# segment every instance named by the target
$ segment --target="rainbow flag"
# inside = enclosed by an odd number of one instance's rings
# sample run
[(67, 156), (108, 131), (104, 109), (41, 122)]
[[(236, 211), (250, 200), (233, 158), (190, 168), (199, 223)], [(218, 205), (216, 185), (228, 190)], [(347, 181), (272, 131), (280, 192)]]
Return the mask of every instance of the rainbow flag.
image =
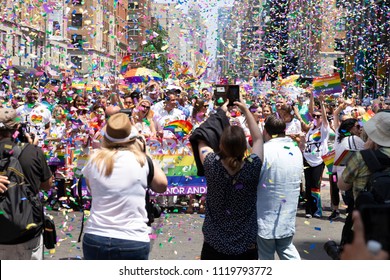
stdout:
[(341, 93), (342, 91), (340, 75), (336, 72), (335, 74), (327, 76), (320, 77), (314, 78), (313, 83), (314, 90), (313, 93), (316, 97), (317, 96), (321, 93), (325, 94), (326, 95), (331, 95), (337, 93)]
[(363, 124), (364, 123), (368, 121), (368, 120), (372, 118), (375, 114), (372, 110), (368, 110), (362, 117)]
[(334, 163), (335, 166), (345, 166), (346, 164), (351, 158), (355, 153), (357, 151), (351, 150), (344, 150), (342, 154), (339, 157)]
[(322, 157), (323, 160), (328, 170), (328, 172), (330, 172), (331, 173), (333, 168), (335, 156), (335, 150), (332, 150), (332, 151), (323, 156)]
[(114, 8), (116, 8), (118, 3), (118, 0), (114, 0), (113, 5)]
[(125, 56), (122, 59), (121, 68), (120, 73), (123, 74), (127, 71), (127, 68), (130, 62), (131, 58), (131, 56), (129, 55)]
[(168, 123), (163, 129), (166, 130), (170, 131), (175, 135), (177, 139), (182, 139), (185, 135), (189, 134), (192, 130), (192, 125), (189, 121), (183, 120), (176, 120)]

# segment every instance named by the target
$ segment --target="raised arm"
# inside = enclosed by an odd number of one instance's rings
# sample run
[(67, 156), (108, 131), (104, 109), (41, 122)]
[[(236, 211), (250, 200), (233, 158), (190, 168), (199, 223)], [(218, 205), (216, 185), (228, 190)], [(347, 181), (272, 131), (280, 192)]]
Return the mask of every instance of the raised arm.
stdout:
[(327, 118), (326, 109), (324, 104), (325, 96), (322, 94), (320, 94), (319, 98), (321, 111), (322, 117), (322, 122), (323, 126), (327, 128), (329, 127), (329, 123)]
[(263, 143), (264, 143), (262, 134), (252, 114), (247, 107), (241, 98), (240, 102), (237, 101), (233, 103), (238, 106), (240, 109), (245, 115), (248, 127), (249, 128), (253, 143), (252, 148), (252, 152), (258, 155), (262, 162), (263, 160)]

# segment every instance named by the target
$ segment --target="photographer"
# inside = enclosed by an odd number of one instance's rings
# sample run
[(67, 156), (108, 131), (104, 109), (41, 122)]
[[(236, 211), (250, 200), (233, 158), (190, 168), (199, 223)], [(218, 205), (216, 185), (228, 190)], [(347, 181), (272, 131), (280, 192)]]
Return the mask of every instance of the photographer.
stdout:
[[(40, 189), (48, 191), (51, 187), (51, 179), (52, 175), (48, 166), (44, 155), (41, 149), (36, 147), (33, 143), (29, 133), (25, 135), (29, 144), (25, 144), (23, 149), (18, 159), (22, 168), (24, 177), (31, 186), (35, 193), (38, 194)], [(5, 260), (5, 259), (14, 260), (19, 259), (28, 260), (30, 259), (43, 260), (43, 244), (42, 227), (37, 227), (30, 236), (24, 236), (23, 240), (14, 240), (5, 244), (0, 244), (0, 259)], [(12, 138), (20, 125), (15, 110), (8, 108), (0, 108), (0, 152), (7, 146), (15, 146), (14, 139)], [(7, 189), (10, 182), (6, 176), (0, 176), (0, 193), (6, 195)], [(36, 144), (39, 139), (35, 139)]]
[(362, 220), (359, 211), (354, 211), (352, 216), (354, 227), (354, 239), (352, 243), (345, 245), (342, 253), (341, 254), (341, 259), (344, 260), (386, 260), (389, 258), (389, 254), (386, 251), (382, 250), (376, 253), (374, 253), (369, 250), (369, 246), (367, 246), (365, 239), (365, 234)]

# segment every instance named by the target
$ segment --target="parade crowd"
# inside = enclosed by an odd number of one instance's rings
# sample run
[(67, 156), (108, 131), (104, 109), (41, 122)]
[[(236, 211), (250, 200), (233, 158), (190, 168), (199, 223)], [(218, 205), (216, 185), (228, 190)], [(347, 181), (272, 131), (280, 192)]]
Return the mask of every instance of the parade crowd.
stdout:
[[(205, 236), (201, 259), (274, 259), (277, 252), (279, 259), (301, 259), (293, 243), (297, 207), (304, 207), (307, 219), (321, 218), (325, 215), (321, 201), (323, 175), (329, 176), (332, 212), (326, 217), (330, 220), (339, 219), (341, 201), (350, 208), (347, 212), (351, 219), (354, 199), (367, 182), (369, 171), (362, 177), (361, 160), (352, 158), (351, 163), (330, 168), (324, 158), (333, 153), (334, 162), (347, 150), (380, 149), (383, 154), (390, 156), (390, 115), (385, 115), (390, 107), (390, 99), (382, 96), (373, 99), (369, 94), (360, 99), (356, 94), (348, 96), (342, 93), (335, 95), (317, 94), (310, 85), (302, 86), (299, 92), (292, 94), (282, 91), (277, 85), (266, 91), (261, 91), (240, 87), (240, 98), (231, 107), (224, 100), (216, 99), (212, 85), (196, 88), (184, 88), (178, 85), (154, 81), (121, 90), (113, 79), (111, 89), (86, 91), (69, 88), (55, 91), (42, 88), (17, 89), (10, 86), (0, 99), (1, 111), (15, 109), (20, 127), (16, 134), (27, 133), (30, 142), (42, 150), (49, 169), (41, 182), (47, 182), (47, 174), (52, 173), (53, 190), (44, 196), (51, 208), (72, 207), (70, 188), (82, 173), (85, 178), (93, 199), (91, 214), (86, 226), (83, 243), (84, 257), (88, 259), (147, 259), (149, 252), (148, 228), (145, 222), (144, 195), (150, 169), (144, 155), (171, 154), (166, 151), (153, 149), (148, 143), (177, 140), (177, 134), (164, 128), (172, 121), (185, 120), (192, 124), (192, 131), (182, 137), (189, 144), (184, 148), (189, 155), (194, 155), (198, 169), (204, 169), (197, 174), (206, 177), (207, 193), (182, 196), (164, 196), (168, 182), (158, 163), (154, 161), (154, 177), (150, 187), (157, 193), (156, 202), (167, 211), (178, 204), (185, 207), (187, 213), (205, 213), (203, 232)], [(1, 113), (0, 121), (5, 123), (6, 116)], [(113, 247), (120, 251), (113, 254)], [(351, 254), (348, 248), (344, 256)], [(356, 228), (361, 229), (359, 220)]]

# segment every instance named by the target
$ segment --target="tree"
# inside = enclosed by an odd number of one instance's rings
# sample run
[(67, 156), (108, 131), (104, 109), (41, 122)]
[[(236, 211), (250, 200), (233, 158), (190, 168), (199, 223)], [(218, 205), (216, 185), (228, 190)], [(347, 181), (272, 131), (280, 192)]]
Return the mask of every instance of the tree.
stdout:
[(146, 32), (149, 36), (150, 40), (143, 46), (143, 57), (141, 61), (141, 66), (154, 70), (160, 74), (164, 79), (168, 77), (169, 71), (168, 59), (167, 46), (168, 32), (157, 22), (150, 30), (146, 30)]

